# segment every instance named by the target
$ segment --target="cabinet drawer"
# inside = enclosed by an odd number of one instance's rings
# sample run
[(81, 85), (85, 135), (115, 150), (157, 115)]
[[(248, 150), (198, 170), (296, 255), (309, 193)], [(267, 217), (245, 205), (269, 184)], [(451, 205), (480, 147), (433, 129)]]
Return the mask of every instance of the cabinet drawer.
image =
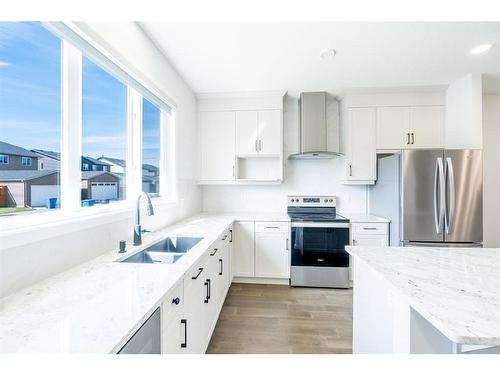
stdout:
[(288, 233), (289, 229), (289, 223), (287, 222), (256, 222), (255, 225), (255, 232), (258, 233)]
[(165, 299), (163, 303), (163, 309), (162, 307), (163, 315), (163, 322), (167, 321), (172, 316), (182, 309), (184, 302), (184, 292), (183, 283), (181, 280), (169, 293)]
[(370, 235), (377, 234), (386, 234), (387, 232), (387, 224), (385, 223), (353, 223), (351, 228), (352, 228), (353, 233), (360, 234), (366, 234)]

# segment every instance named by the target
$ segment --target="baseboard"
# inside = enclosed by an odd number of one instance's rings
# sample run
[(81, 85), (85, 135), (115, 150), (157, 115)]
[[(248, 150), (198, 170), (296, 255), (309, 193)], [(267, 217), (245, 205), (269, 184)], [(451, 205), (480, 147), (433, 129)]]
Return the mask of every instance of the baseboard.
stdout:
[(289, 285), (289, 279), (271, 278), (267, 278), (245, 277), (234, 277), (232, 282), (235, 283), (261, 284), (285, 285)]

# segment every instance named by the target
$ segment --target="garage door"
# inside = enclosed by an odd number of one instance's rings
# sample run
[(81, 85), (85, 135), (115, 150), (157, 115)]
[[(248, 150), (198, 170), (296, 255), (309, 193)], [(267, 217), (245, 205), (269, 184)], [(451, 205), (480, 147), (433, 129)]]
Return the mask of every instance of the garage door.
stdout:
[(59, 198), (59, 185), (31, 185), (31, 207), (45, 207), (47, 203), (47, 198)]
[(114, 199), (118, 199), (117, 192), (117, 183), (91, 183), (91, 199), (99, 200)]

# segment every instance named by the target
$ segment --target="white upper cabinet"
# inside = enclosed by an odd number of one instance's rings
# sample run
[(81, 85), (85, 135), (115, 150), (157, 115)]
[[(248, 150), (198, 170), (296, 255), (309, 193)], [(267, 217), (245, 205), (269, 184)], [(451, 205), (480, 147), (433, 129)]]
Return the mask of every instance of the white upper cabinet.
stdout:
[(235, 179), (235, 112), (200, 112), (200, 160), (200, 168), (199, 172), (200, 180), (219, 181), (230, 181)]
[(241, 156), (256, 155), (260, 154), (267, 155), (279, 155), (281, 152), (281, 111), (277, 110), (270, 110), (266, 111), (240, 111), (236, 112), (236, 154)]
[(283, 122), (282, 117), (284, 92), (271, 92), (269, 93), (241, 93), (234, 96), (228, 95), (206, 94), (198, 97), (200, 144), (199, 171), (199, 184), (208, 184), (282, 183), (283, 178)]
[(444, 148), (444, 108), (439, 106), (427, 106), (425, 107), (412, 107), (410, 110), (410, 148)]
[(377, 142), (376, 149), (401, 149), (410, 143), (409, 133), (410, 119), (410, 107), (385, 107), (377, 109)]
[(347, 121), (346, 174), (345, 183), (373, 184), (376, 178), (376, 108), (350, 108), (347, 114)]
[(259, 142), (259, 153), (267, 155), (280, 155), (282, 151), (281, 111), (277, 110), (269, 110), (265, 111), (259, 111), (258, 114)]
[(377, 149), (404, 149), (427, 148), (440, 148), (444, 147), (444, 106), (416, 106), (414, 107), (383, 107), (377, 109)]
[(254, 155), (258, 154), (259, 129), (258, 124), (258, 111), (239, 111), (235, 113), (236, 123), (236, 155)]

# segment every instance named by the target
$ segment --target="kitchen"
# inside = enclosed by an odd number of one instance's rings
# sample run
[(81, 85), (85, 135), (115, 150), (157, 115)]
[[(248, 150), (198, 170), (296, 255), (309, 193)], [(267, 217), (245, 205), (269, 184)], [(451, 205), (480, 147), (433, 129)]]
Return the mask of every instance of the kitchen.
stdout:
[[(500, 31), (499, 23), (303, 24), (198, 24), (159, 22), (35, 22), (20, 25), (47, 36), (60, 50), (61, 120), (59, 151), (56, 183), (35, 191), (57, 201), (55, 207), (3, 207), (10, 213), (0, 216), (0, 353), (58, 353), (267, 354), (498, 353), (500, 324), (494, 310), (499, 298), (494, 275), (498, 270), (496, 215), (500, 206), (496, 192), (500, 179), (496, 170), (499, 96), (498, 49), (494, 43)], [(122, 83), (124, 122), (123, 153), (112, 154), (113, 135), (90, 125), (91, 85), (98, 71)], [(6, 129), (0, 141), (10, 145), (1, 150), (0, 186), (8, 188), (10, 200), (16, 198), (14, 183), (33, 188), (33, 179), (13, 180), (17, 175), (43, 177), (45, 172), (6, 169), (22, 151), (49, 150), (49, 146)], [(82, 154), (94, 160), (117, 160), (125, 172), (106, 171), (123, 192), (104, 199), (81, 198), (82, 180), (87, 171), (80, 170)], [(382, 64), (360, 72), (355, 62), (368, 57), (375, 62), (400, 57), (402, 73)], [(286, 35), (302, 45), (283, 45), (273, 62), (249, 56), (267, 54)], [(456, 44), (439, 63), (432, 59), (450, 33)], [(417, 51), (399, 43), (407, 37), (421, 45), (431, 34), (444, 36)], [(349, 52), (348, 46), (359, 34), (371, 37)], [(488, 41), (490, 48), (477, 55), (468, 53), (471, 48)], [(3, 69), (16, 67), (6, 45)], [(18, 25), (2, 23), (3, 30), (15, 39)], [(285, 61), (280, 78), (268, 73)], [(152, 117), (157, 123), (156, 134), (145, 125)], [(439, 296), (457, 313), (449, 315)], [(153, 158), (143, 150), (158, 150)], [(199, 69), (201, 52), (205, 65)], [(300, 71), (309, 73), (293, 79)]]

